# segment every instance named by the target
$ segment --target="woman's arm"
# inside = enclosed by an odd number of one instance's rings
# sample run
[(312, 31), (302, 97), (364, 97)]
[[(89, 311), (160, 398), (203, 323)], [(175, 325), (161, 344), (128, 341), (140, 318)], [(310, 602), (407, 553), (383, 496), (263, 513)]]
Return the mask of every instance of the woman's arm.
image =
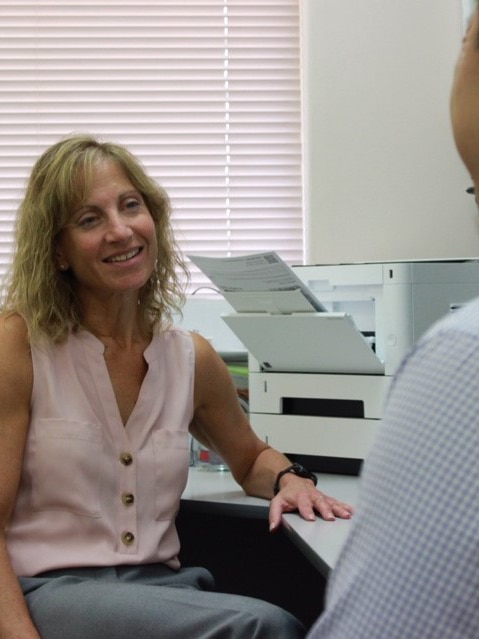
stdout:
[(238, 400), (237, 393), (228, 370), (224, 363), (208, 342), (197, 334), (193, 334), (196, 355), (195, 376), (195, 415), (189, 430), (195, 438), (221, 455), (229, 467), (235, 479), (248, 494), (271, 499), (270, 516), (270, 526), (272, 530), (279, 525), (282, 513), (298, 509), (305, 519), (314, 520), (316, 511), (324, 518), (330, 520), (336, 516), (347, 518), (351, 516), (352, 507), (327, 496), (316, 489), (312, 481), (292, 474), (286, 474), (281, 478), (280, 491), (273, 499), (273, 487), (278, 473), (290, 465), (290, 460), (281, 453), (270, 447), (256, 436)]
[(19, 317), (13, 316), (9, 318), (0, 318), (0, 639), (39, 639), (39, 635), (32, 622), (17, 578), (12, 568), (6, 545), (6, 530), (14, 506), (20, 479), (23, 456), (28, 427), (33, 375), (30, 352), (25, 325)]

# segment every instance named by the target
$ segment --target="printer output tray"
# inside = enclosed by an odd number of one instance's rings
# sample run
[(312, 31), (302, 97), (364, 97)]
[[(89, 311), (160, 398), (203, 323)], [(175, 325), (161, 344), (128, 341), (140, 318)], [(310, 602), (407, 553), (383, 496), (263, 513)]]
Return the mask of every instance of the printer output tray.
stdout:
[(223, 315), (223, 319), (265, 371), (282, 372), (339, 373), (368, 374), (384, 374), (384, 364), (377, 356), (357, 327), (349, 314), (343, 313), (306, 312), (289, 314), (249, 313), (235, 313)]

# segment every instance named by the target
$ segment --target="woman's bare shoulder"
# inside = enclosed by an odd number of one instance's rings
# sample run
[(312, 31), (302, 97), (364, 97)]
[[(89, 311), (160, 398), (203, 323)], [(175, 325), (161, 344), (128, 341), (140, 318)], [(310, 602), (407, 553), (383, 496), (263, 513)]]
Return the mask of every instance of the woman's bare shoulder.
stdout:
[(2, 387), (8, 386), (13, 387), (17, 384), (23, 388), (30, 388), (33, 373), (32, 368), (31, 352), (27, 327), (23, 318), (18, 315), (10, 314), (8, 315), (0, 315), (0, 376), (2, 380)]
[(196, 373), (201, 375), (202, 378), (209, 374), (223, 374), (225, 367), (224, 362), (217, 352), (213, 347), (208, 339), (195, 332), (191, 333), (193, 339), (195, 354), (195, 365)]
[(28, 336), (28, 332), (25, 320), (18, 314), (9, 313), (7, 314), (0, 315), (0, 348), (3, 352), (4, 349), (14, 349), (12, 350), (20, 349), (23, 351), (29, 352), (30, 348)]

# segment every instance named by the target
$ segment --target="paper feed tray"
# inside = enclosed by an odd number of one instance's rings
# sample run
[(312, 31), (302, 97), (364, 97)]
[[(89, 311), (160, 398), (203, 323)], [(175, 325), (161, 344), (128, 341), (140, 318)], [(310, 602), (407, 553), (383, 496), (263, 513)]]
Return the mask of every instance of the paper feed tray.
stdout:
[(239, 313), (223, 315), (223, 319), (265, 371), (276, 372), (346, 373), (357, 374), (384, 374), (384, 364), (376, 355), (355, 324), (351, 316), (346, 313), (321, 313), (276, 314), (263, 313)]

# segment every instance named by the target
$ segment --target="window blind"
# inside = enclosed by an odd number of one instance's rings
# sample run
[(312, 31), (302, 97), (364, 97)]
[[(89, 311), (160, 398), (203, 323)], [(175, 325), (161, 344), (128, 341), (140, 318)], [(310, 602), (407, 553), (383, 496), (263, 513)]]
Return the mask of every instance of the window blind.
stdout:
[[(45, 148), (71, 132), (85, 132), (125, 144), (141, 159), (148, 171), (169, 193), (173, 206), (174, 226), (182, 252), (222, 257), (275, 249), (289, 263), (303, 263), (302, 165), (301, 134), (299, 0), (138, 0), (81, 1), (75, 0), (0, 0), (0, 272), (4, 272), (12, 253), (12, 231), (16, 209), (33, 162)], [(192, 290), (209, 283), (192, 265)]]

